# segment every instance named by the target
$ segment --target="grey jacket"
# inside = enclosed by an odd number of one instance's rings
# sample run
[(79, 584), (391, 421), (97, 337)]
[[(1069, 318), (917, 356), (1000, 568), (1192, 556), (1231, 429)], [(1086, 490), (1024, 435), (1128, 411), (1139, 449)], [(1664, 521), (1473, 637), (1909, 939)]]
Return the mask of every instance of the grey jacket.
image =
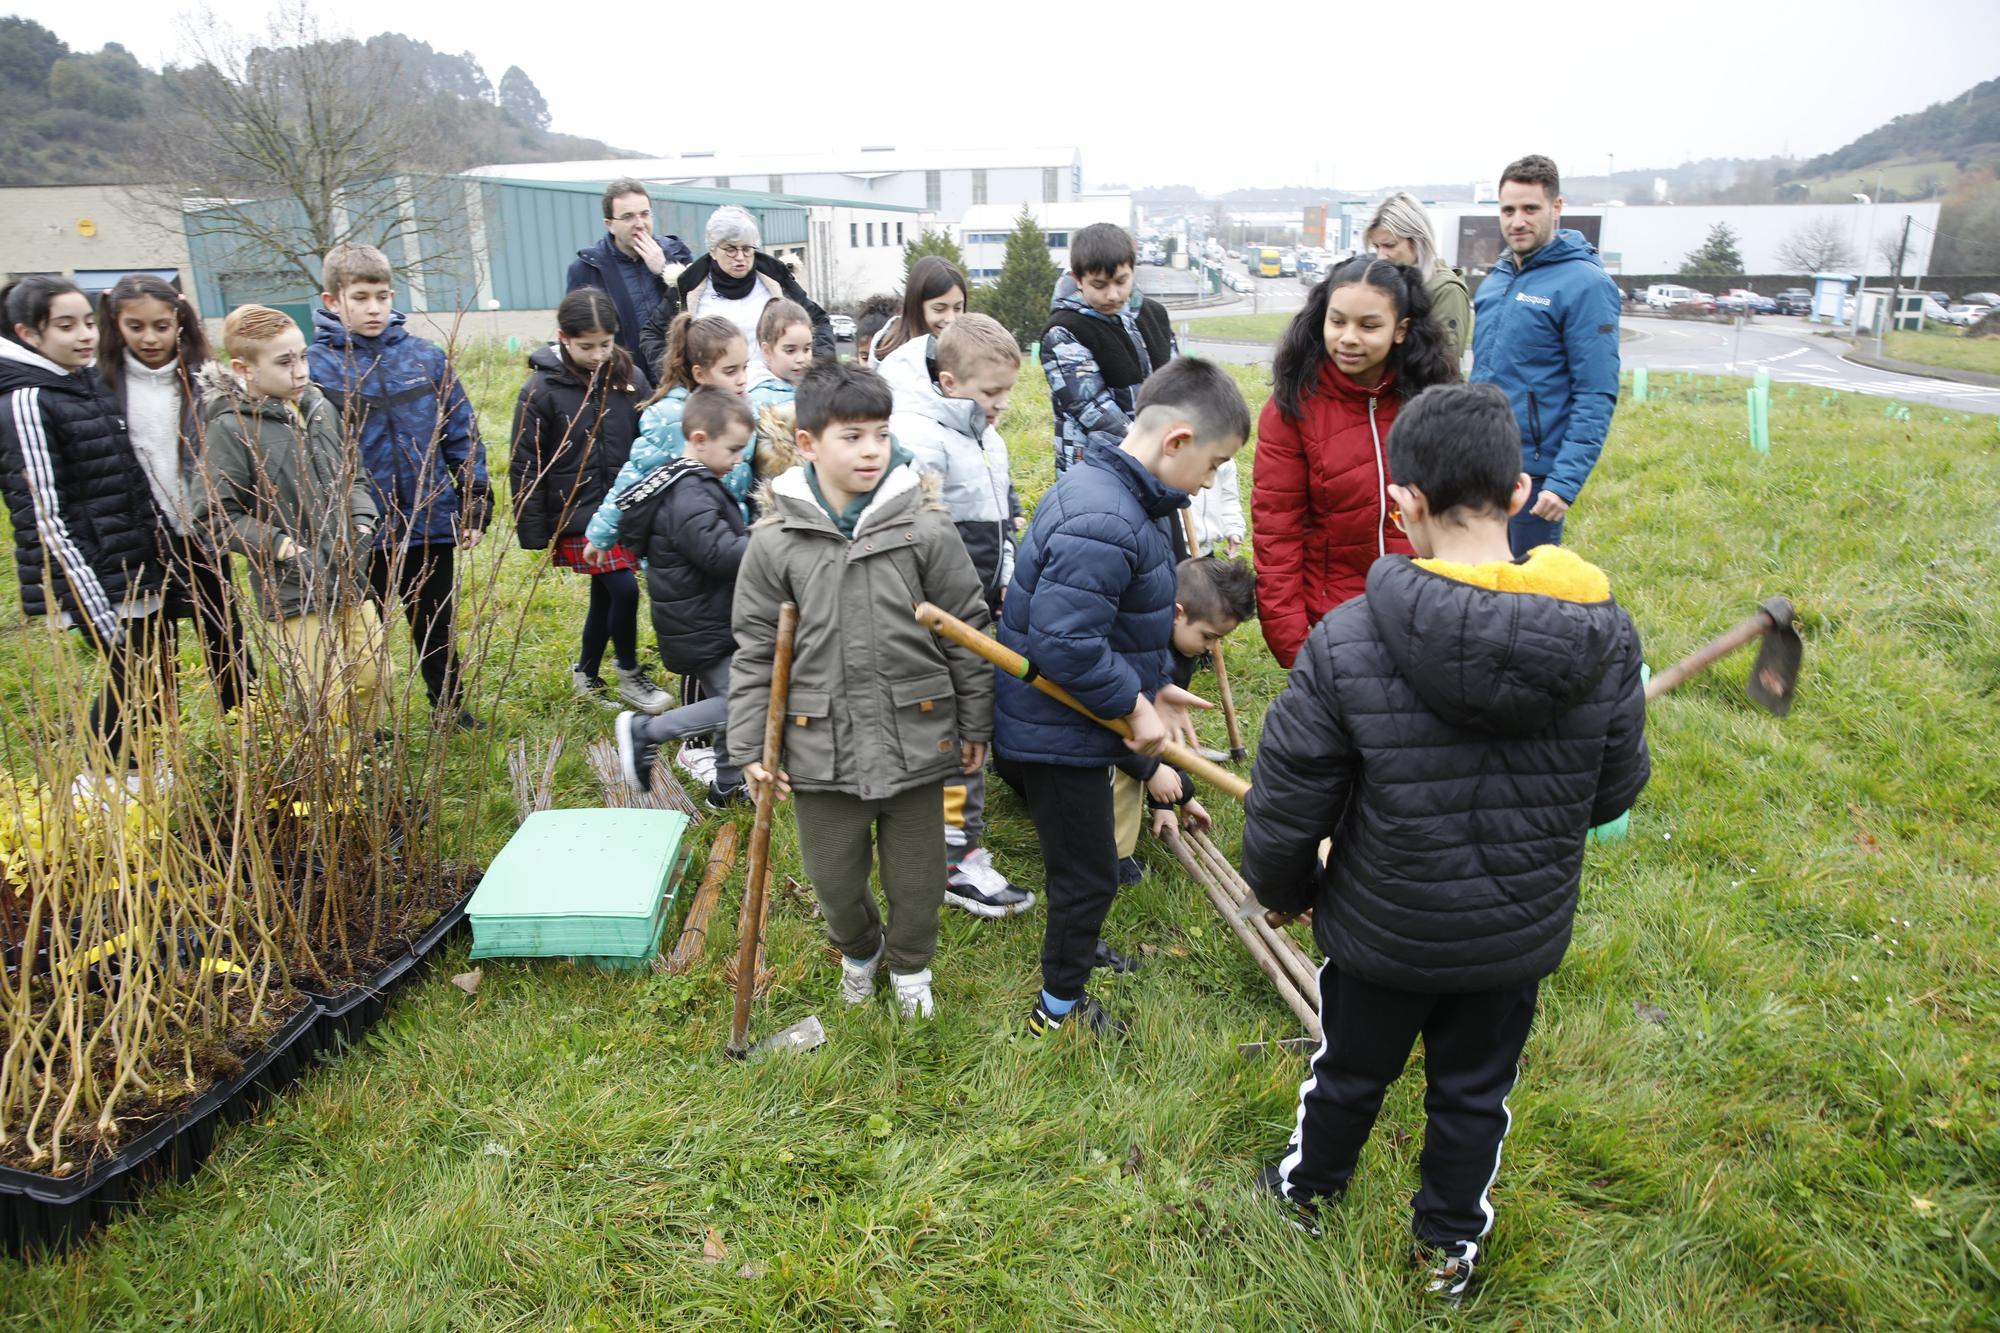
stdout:
[(731, 761), (739, 766), (761, 760), (779, 609), (787, 599), (799, 609), (781, 763), (795, 788), (881, 799), (958, 773), (960, 742), (986, 742), (992, 737), (993, 668), (975, 654), (939, 638), (913, 618), (914, 604), (927, 600), (982, 629), (989, 620), (979, 580), (931, 481), (907, 465), (890, 470), (846, 539), (813, 494), (802, 468), (793, 468), (773, 481), (738, 574), (732, 617), (737, 650), (732, 662), (728, 730)]
[[(357, 602), (363, 592), (359, 569), (379, 514), (357, 454), (343, 444), (338, 412), (317, 387), (309, 386), (296, 406), (277, 399), (250, 399), (232, 375), (223, 372), (203, 376), (204, 451), (186, 480), (196, 533), (248, 558), (251, 585), (263, 616), (277, 621)], [(285, 537), (298, 549), (290, 560), (277, 558)]]

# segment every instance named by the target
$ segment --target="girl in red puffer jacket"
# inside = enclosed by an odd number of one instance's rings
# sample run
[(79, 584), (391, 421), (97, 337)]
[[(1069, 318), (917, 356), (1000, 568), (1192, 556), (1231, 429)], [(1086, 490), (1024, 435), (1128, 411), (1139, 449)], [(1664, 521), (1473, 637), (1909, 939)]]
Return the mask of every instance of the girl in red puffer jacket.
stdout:
[(1422, 276), (1415, 269), (1370, 256), (1345, 262), (1314, 288), (1276, 350), (1273, 394), (1260, 417), (1253, 471), (1253, 550), (1258, 573), (1259, 625), (1278, 662), (1289, 669), (1312, 627), (1334, 607), (1363, 591), (1368, 568), (1384, 553), (1410, 554), (1410, 544), (1391, 519), (1386, 441), (1399, 406), (1432, 385), (1460, 380)]

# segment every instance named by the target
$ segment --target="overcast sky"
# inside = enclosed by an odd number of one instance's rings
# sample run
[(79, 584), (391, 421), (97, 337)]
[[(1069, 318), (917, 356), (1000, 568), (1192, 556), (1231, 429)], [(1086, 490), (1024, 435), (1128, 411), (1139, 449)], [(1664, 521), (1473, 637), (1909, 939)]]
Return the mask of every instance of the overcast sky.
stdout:
[[(470, 50), (495, 82), (511, 63), (525, 68), (549, 101), (555, 128), (638, 150), (809, 151), (871, 143), (908, 147), (1077, 145), (1089, 184), (1193, 184), (1206, 189), (1307, 183), (1359, 189), (1385, 184), (1490, 180), (1508, 159), (1530, 150), (1551, 154), (1568, 175), (1668, 165), (1706, 156), (1816, 155), (2000, 73), (2000, 0), (1676, 0), (1675, 4), (1341, 5), (1324, 0), (1197, 4), (1198, 26), (1169, 19), (1167, 4), (952, 4), (938, 0), (776, 0), (752, 5), (583, 2), (344, 0), (314, 7), (333, 31), (359, 36), (395, 30), (449, 52)], [(30, 1), (12, 11), (39, 20), (78, 50), (118, 40), (155, 69), (182, 51), (172, 0)], [(273, 0), (238, 0), (227, 7), (231, 28), (253, 31)], [(710, 26), (661, 27), (666, 16), (697, 15)]]

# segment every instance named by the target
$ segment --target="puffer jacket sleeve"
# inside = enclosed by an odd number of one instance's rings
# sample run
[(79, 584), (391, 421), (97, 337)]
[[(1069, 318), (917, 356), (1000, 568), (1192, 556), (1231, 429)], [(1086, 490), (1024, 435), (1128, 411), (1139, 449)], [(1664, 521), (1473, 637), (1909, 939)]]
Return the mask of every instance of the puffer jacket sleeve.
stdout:
[[(924, 599), (984, 632), (990, 620), (985, 593), (976, 570), (954, 525), (939, 516), (939, 520), (921, 525), (922, 591)], [(949, 641), (939, 640), (953, 679), (961, 740), (985, 744), (993, 737), (994, 667), (972, 651)]]
[(1310, 629), (1306, 608), (1303, 564), (1306, 532), (1310, 519), (1310, 478), (1300, 428), (1285, 419), (1274, 401), (1267, 402), (1259, 418), (1252, 487), (1253, 549), (1257, 571), (1257, 593), (1260, 630), (1280, 665), (1290, 669)]
[(97, 552), (88, 534), (71, 527), (61, 508), (59, 474), (63, 469), (63, 451), (49, 447), (51, 424), (41, 405), (39, 387), (20, 388), (0, 400), (0, 468), (4, 469), (8, 506), (16, 532), (32, 531), (41, 548), (42, 574), (52, 586), (60, 582), (100, 643), (116, 643), (120, 628), (116, 605), (111, 601), (92, 563)]
[(554, 532), (554, 521), (549, 509), (545, 470), (548, 461), (544, 446), (561, 440), (562, 425), (552, 419), (551, 404), (542, 390), (541, 376), (532, 373), (518, 396), (514, 416), (509, 464), (510, 493), (518, 542), (522, 550), (546, 549)]
[(1072, 422), (1082, 433), (1084, 447), (1095, 440), (1116, 448), (1132, 423), (1118, 404), (1090, 349), (1064, 327), (1054, 324), (1045, 331), (1041, 345), (1041, 359), (1056, 418)]
[(732, 632), (737, 645), (731, 663), (727, 733), (731, 762), (739, 768), (760, 761), (770, 698), (780, 608), (791, 596), (781, 566), (773, 555), (777, 541), (759, 542), (753, 532), (739, 570), (732, 608)]
[(1624, 659), (1609, 674), (1615, 675), (1615, 705), (1606, 739), (1591, 819), (1592, 826), (1611, 822), (1631, 808), (1650, 777), (1650, 754), (1644, 737), (1645, 699), (1642, 671), (1642, 655), (1638, 634), (1627, 617), (1623, 635)]
[(1241, 504), (1237, 464), (1232, 457), (1219, 468), (1212, 488), (1211, 503), (1221, 510), (1221, 524), (1224, 540), (1241, 541), (1246, 534), (1246, 526)]
[(1545, 487), (1573, 504), (1602, 452), (1619, 393), (1619, 325), (1621, 304), (1615, 285), (1599, 270), (1592, 269), (1588, 288), (1565, 313), (1563, 341), (1571, 388), (1571, 402), (1564, 435), (1546, 480)]
[(448, 356), (439, 348), (439, 382), (442, 423), (440, 446), (458, 495), (460, 528), (484, 531), (492, 517), (491, 488), (486, 466), (485, 447), (479, 434), (476, 413), (458, 375)]
[(674, 545), (697, 569), (715, 579), (733, 581), (737, 576), (749, 542), (748, 535), (730, 524), (720, 508), (697, 491), (698, 478), (687, 478), (676, 483), (668, 495), (679, 503), (660, 506), (671, 524)]
[(1039, 579), (1030, 605), (1028, 635), (1036, 654), (1033, 665), (1045, 676), (1069, 690), (1090, 711), (1106, 719), (1127, 716), (1136, 707), (1143, 683), (1135, 670), (1112, 649), (1109, 633), (1118, 616), (1123, 593), (1134, 577), (1133, 561), (1140, 542), (1127, 521), (1114, 514), (1097, 511), (1068, 516), (1045, 539)]
[(680, 424), (680, 400), (662, 399), (645, 410), (641, 417), (640, 433), (605, 498), (585, 528), (588, 541), (602, 550), (608, 550), (621, 540), (622, 511), (618, 499), (625, 491), (680, 454), (683, 446)]
[(1265, 717), (1245, 808), (1241, 861), (1244, 877), (1265, 906), (1295, 914), (1315, 905), (1322, 876), (1316, 849), (1340, 824), (1357, 772), (1356, 752), (1340, 708), (1329, 633), (1324, 629), (1309, 638), (1286, 686)]
[[(257, 516), (248, 497), (255, 495), (256, 471), (243, 432), (255, 428), (239, 414), (229, 414), (210, 422), (198, 466), (190, 470), (185, 482), (195, 529), (236, 553), (272, 563), (283, 533)], [(356, 468), (356, 483), (366, 493), (365, 469)]]

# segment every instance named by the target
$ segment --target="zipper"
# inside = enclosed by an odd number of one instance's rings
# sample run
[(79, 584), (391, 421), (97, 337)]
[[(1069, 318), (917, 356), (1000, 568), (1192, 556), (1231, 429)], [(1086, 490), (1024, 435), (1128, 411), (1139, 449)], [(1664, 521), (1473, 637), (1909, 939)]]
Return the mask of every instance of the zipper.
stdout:
[(1371, 395), (1369, 399), (1369, 422), (1374, 443), (1375, 460), (1378, 478), (1378, 559), (1386, 555), (1386, 527), (1388, 508), (1386, 496), (1386, 474), (1382, 453), (1382, 445), (1376, 418), (1378, 400), (1377, 396)]
[(1542, 430), (1539, 418), (1538, 398), (1531, 389), (1529, 395), (1529, 408), (1530, 430), (1533, 436), (1534, 449), (1533, 458), (1536, 463), (1540, 461), (1542, 449)]

